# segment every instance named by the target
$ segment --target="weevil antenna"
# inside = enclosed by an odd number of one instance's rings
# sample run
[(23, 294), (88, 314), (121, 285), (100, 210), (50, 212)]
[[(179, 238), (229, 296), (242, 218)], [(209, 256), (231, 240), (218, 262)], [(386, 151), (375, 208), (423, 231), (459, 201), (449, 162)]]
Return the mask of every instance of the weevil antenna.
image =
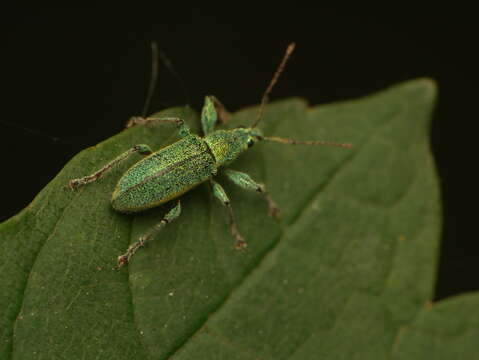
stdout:
[(161, 60), (164, 65), (172, 75), (173, 75), (180, 85), (181, 88), (187, 104), (190, 104), (190, 97), (184, 82), (182, 78), (176, 70), (169, 58), (166, 55), (163, 51), (159, 50), (159, 56)]
[(263, 115), (265, 106), (267, 104), (269, 95), (277, 81), (278, 81), (279, 77), (283, 71), (287, 61), (295, 48), (295, 42), (289, 44), (286, 50), (282, 60), (269, 84), (262, 97), (260, 108), (259, 108), (256, 119), (252, 126), (252, 128), (256, 127), (259, 123)]
[(10, 122), (2, 120), (0, 120), (0, 124), (5, 126), (32, 134), (36, 136), (42, 137), (48, 139), (53, 142), (59, 143), (65, 145), (69, 145), (80, 146), (85, 145), (81, 143), (81, 142), (61, 137), (58, 137), (34, 128), (24, 126)]
[(156, 85), (158, 74), (158, 65), (159, 53), (157, 43), (153, 41), (152, 43), (151, 41), (152, 63), (151, 76), (149, 84), (147, 96), (144, 104), (142, 113), (142, 117), (146, 117)]
[(326, 141), (300, 141), (292, 139), (283, 138), (277, 137), (262, 137), (262, 140), (277, 142), (285, 144), (296, 145), (318, 145), (333, 146), (347, 148), (352, 148), (352, 144), (348, 143), (341, 143)]
[(39, 136), (46, 138), (54, 142), (62, 142), (62, 139), (60, 138), (32, 128), (27, 127), (17, 124), (9, 122), (2, 120), (0, 120), (0, 124), (16, 129), (20, 130)]
[(174, 67), (172, 63), (163, 51), (159, 50), (157, 43), (153, 41), (151, 42), (152, 62), (152, 66), (150, 82), (149, 84), (147, 97), (145, 101), (142, 113), (142, 117), (147, 117), (149, 109), (154, 92), (156, 88), (158, 75), (158, 66), (160, 60), (172, 75), (173, 75), (180, 85), (187, 103), (188, 105), (190, 102), (190, 98), (183, 80), (179, 74)]

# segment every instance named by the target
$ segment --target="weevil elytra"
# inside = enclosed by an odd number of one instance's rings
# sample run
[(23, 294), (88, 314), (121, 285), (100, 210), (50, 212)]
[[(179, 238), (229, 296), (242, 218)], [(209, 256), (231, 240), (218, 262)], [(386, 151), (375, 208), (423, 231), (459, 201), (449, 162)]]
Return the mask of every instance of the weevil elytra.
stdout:
[[(74, 189), (97, 180), (119, 163), (134, 153), (149, 155), (135, 164), (124, 173), (113, 191), (111, 202), (114, 209), (120, 212), (127, 213), (139, 212), (160, 205), (177, 198), (194, 187), (206, 181), (210, 182), (213, 194), (228, 210), (230, 232), (235, 240), (235, 249), (241, 249), (247, 246), (238, 229), (230, 201), (222, 186), (213, 179), (222, 168), (230, 164), (241, 154), (260, 141), (272, 141), (285, 144), (328, 145), (350, 148), (351, 144), (322, 141), (305, 141), (265, 136), (257, 127), (261, 119), (268, 96), (277, 80), (294, 48), (294, 42), (288, 46), (284, 56), (263, 96), (256, 120), (248, 127), (225, 130), (215, 130), (218, 121), (225, 121), (226, 110), (214, 96), (206, 96), (201, 115), (201, 123), (204, 137), (192, 133), (181, 118), (156, 118), (132, 117), (126, 126), (150, 124), (154, 125), (168, 123), (178, 125), (180, 140), (155, 152), (147, 145), (143, 144), (134, 146), (91, 175), (69, 181), (69, 188)], [(128, 263), (139, 248), (143, 247), (147, 241), (152, 240), (164, 226), (178, 217), (182, 211), (179, 199), (176, 205), (152, 228), (128, 248), (124, 254), (118, 257), (118, 268)], [(248, 174), (224, 168), (225, 175), (235, 184), (245, 189), (259, 192), (268, 203), (270, 216), (278, 216), (279, 210), (267, 191), (265, 185), (254, 181)]]

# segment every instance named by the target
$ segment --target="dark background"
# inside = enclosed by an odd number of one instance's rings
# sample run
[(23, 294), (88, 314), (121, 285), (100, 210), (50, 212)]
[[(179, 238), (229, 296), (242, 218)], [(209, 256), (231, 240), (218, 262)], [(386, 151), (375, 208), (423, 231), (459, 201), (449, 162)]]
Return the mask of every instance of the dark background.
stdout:
[(182, 2), (176, 9), (161, 2), (156, 8), (133, 9), (123, 8), (102, 9), (98, 8), (3, 9), (1, 16), (0, 86), (2, 93), (0, 124), (0, 150), (2, 154), (1, 187), (2, 201), (0, 221), (5, 220), (25, 207), (75, 153), (120, 131), (129, 117), (141, 114), (150, 74), (150, 40), (156, 40), (183, 79), (188, 96), (178, 80), (164, 68), (160, 68), (159, 81), (151, 110), (188, 103), (199, 110), (205, 94), (215, 94), (232, 111), (257, 103), (288, 43), (294, 40), (298, 45), (282, 79), (272, 94), (272, 100), (298, 95), (315, 104), (344, 100), (369, 94), (399, 82), (418, 77), (431, 77), (438, 82), (439, 96), (432, 127), (432, 147), (437, 163), (443, 193), (444, 223), (436, 298), (479, 289), (477, 219), (477, 144), (478, 60), (477, 53), (479, 28), (473, 9), (388, 8), (363, 11), (323, 6), (273, 8), (248, 7), (244, 9), (216, 8), (209, 4), (190, 5)]

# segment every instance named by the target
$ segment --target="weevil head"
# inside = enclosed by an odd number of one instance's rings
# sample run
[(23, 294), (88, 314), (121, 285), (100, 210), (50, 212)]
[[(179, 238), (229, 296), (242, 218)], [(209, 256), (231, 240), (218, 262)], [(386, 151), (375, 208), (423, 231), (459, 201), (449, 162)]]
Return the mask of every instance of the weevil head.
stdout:
[(211, 150), (219, 166), (227, 164), (233, 161), (242, 153), (250, 148), (257, 142), (261, 140), (263, 136), (262, 132), (256, 128), (243, 128), (239, 127), (231, 130), (221, 130), (215, 131), (207, 135), (204, 139)]

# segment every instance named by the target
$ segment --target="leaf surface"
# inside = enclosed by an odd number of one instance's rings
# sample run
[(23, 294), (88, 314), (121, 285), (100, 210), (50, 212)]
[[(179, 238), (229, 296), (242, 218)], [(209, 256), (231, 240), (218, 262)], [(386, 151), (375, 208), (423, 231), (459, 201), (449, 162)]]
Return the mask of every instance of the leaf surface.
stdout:
[[(182, 197), (182, 215), (159, 234), (156, 240), (137, 253), (127, 270), (112, 271), (117, 256), (166, 213), (172, 204), (131, 216), (117, 213), (110, 206), (110, 196), (117, 181), (126, 168), (142, 157), (137, 155), (101, 180), (73, 192), (64, 187), (70, 179), (90, 174), (133, 145), (145, 143), (157, 149), (177, 139), (173, 127), (134, 127), (78, 154), (24, 211), (0, 225), (0, 283), (4, 290), (0, 296), (1, 359), (74, 359), (78, 358), (125, 359), (289, 359), (346, 358), (350, 359), (425, 358), (429, 357), (403, 357), (418, 344), (415, 329), (429, 329), (430, 315), (448, 304), (427, 308), (434, 287), (440, 220), (437, 179), (428, 145), (429, 120), (435, 96), (434, 84), (427, 80), (415, 80), (361, 99), (309, 108), (301, 99), (290, 99), (270, 104), (260, 126), (265, 134), (305, 140), (318, 139), (354, 143), (353, 150), (328, 147), (289, 146), (264, 142), (258, 144), (231, 165), (232, 169), (243, 171), (265, 184), (283, 212), (280, 222), (268, 218), (266, 202), (257, 194), (238, 189), (222, 176), (217, 177), (230, 197), (240, 230), (248, 242), (247, 252), (234, 252), (225, 210), (213, 197), (207, 183), (199, 186)], [(161, 111), (162, 116), (181, 116), (198, 132), (198, 115), (185, 107)], [(237, 112), (228, 126), (249, 125), (256, 116), (256, 107)], [(445, 325), (454, 318), (454, 310), (447, 311)], [(478, 322), (469, 321), (471, 332), (478, 332)]]

